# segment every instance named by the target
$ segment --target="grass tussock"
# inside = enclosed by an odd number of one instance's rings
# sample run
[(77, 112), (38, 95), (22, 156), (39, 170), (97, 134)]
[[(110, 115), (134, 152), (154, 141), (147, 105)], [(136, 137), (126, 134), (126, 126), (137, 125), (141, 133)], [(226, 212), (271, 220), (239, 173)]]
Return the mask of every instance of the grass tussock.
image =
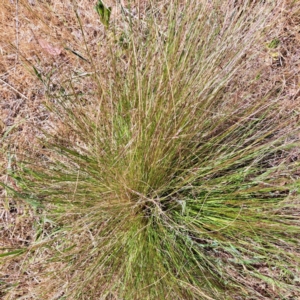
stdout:
[[(281, 5), (281, 1), (230, 1), (224, 5), (223, 1), (162, 1), (150, 2), (140, 10), (120, 5), (113, 7), (109, 25), (106, 13), (100, 42), (90, 45), (86, 17), (77, 3), (73, 3), (70, 17), (78, 26), (76, 38), (82, 42), (75, 51), (63, 38), (57, 47), (37, 39), (52, 56), (65, 51), (78, 63), (76, 69), (67, 69), (64, 64), (51, 68), (30, 61), (24, 56), (20, 58), (47, 92), (46, 107), (51, 126), (40, 128), (38, 136), (41, 147), (39, 154), (22, 153), (18, 157), (18, 166), (9, 172), (18, 188), (3, 183), (8, 195), (32, 206), (36, 216), (34, 240), (26, 247), (4, 253), (7, 258), (21, 253), (28, 268), (36, 261), (44, 278), (30, 293), (37, 299), (50, 299), (49, 295), (63, 299), (274, 299), (296, 296), (299, 270), (299, 220), (294, 211), (299, 209), (299, 166), (297, 149), (299, 145), (298, 111), (294, 108), (295, 121), (291, 123), (291, 115), (283, 110), (284, 86), (278, 82), (260, 93), (256, 91), (259, 70), (249, 68), (249, 63), (259, 59), (259, 53), (253, 51), (272, 25), (272, 17)], [(45, 27), (44, 16), (25, 3), (23, 8)]]

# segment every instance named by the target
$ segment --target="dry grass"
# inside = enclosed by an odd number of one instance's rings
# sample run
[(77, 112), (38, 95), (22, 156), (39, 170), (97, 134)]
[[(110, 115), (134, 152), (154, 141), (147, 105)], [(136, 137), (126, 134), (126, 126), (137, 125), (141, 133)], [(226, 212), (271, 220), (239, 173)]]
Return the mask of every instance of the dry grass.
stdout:
[[(67, 4), (56, 1), (16, 1), (2, 0), (0, 11), (0, 97), (0, 171), (1, 181), (19, 191), (22, 189), (10, 175), (12, 170), (18, 170), (17, 162), (29, 155), (41, 161), (50, 153), (37, 140), (43, 136), (41, 129), (51, 134), (53, 139), (61, 143), (61, 137), (68, 136), (68, 142), (81, 142), (79, 138), (59, 115), (58, 111), (52, 112), (45, 108), (45, 104), (52, 106), (49, 95), (57, 93), (61, 83), (72, 77), (99, 72), (103, 78), (112, 76), (113, 71), (106, 53), (111, 50), (104, 41), (115, 39), (99, 21), (91, 3), (86, 0), (76, 1), (77, 11), (84, 26), (86, 45), (71, 2)], [(278, 109), (273, 117), (274, 124), (285, 123), (284, 128), (279, 127), (283, 137), (289, 131), (293, 133), (292, 139), (296, 140), (300, 138), (297, 128), (299, 124), (300, 75), (300, 6), (298, 1), (278, 1), (279, 5), (260, 39), (245, 52), (243, 70), (232, 76), (232, 80), (224, 88), (229, 100), (223, 105), (233, 110), (239, 107), (242, 102), (244, 107), (256, 99), (260, 99), (278, 86), (282, 89), (277, 100)], [(12, 256), (0, 265), (0, 299), (65, 299), (62, 295), (74, 295), (67, 285), (74, 280), (74, 268), (62, 274), (56, 274), (57, 269), (69, 268), (66, 263), (58, 260), (45, 266), (44, 261), (52, 258), (54, 249), (37, 247), (34, 241), (46, 239), (55, 226), (49, 222), (43, 212), (15, 199), (5, 190), (0, 188), (0, 246), (3, 250), (36, 247), (34, 251), (23, 256)], [(282, 269), (270, 268), (267, 263), (257, 263), (254, 267), (258, 273), (286, 283), (291, 289), (282, 289), (258, 277), (248, 276), (237, 263), (235, 269), (229, 263), (226, 271), (248, 291), (248, 299), (298, 299), (300, 286), (299, 275), (299, 253), (293, 248), (291, 253), (295, 258), (295, 264), (289, 273)], [(102, 94), (96, 81), (88, 80), (84, 76), (73, 85), (74, 93), (87, 95), (82, 99), (88, 101), (96, 94)], [(299, 194), (289, 194), (283, 211), (278, 211), (278, 216), (296, 218), (300, 212), (293, 207), (299, 207)], [(142, 29), (147, 9), (150, 5), (148, 1), (134, 1), (129, 8)], [(113, 7), (112, 21), (120, 31), (126, 29), (117, 3), (107, 1), (108, 5)], [(299, 148), (294, 148), (288, 153), (276, 158), (286, 164), (299, 159)], [(223, 262), (233, 258), (229, 252), (221, 251), (214, 254)], [(165, 12), (167, 6), (165, 1), (154, 1), (157, 13)], [(90, 61), (96, 59), (100, 62), (95, 71), (95, 64), (90, 64), (65, 48), (71, 49)], [(83, 106), (92, 119), (94, 107), (92, 102)], [(242, 299), (238, 292), (235, 296), (230, 289), (225, 299)], [(291, 251), (288, 244), (277, 244), (280, 251)], [(118, 299), (117, 291), (113, 290), (105, 299)], [(293, 169), (293, 180), (299, 180), (300, 169)], [(86, 236), (82, 237), (77, 236), (79, 243), (91, 243)], [(106, 90), (109, 86), (109, 80), (101, 82), (101, 89)], [(33, 71), (32, 64), (43, 77), (43, 83)], [(94, 293), (93, 299), (102, 299), (101, 291)], [(122, 63), (126, 68), (129, 58), (124, 55)], [(277, 182), (282, 188), (288, 183), (283, 179)], [(194, 298), (189, 293), (187, 299), (201, 299), (200, 293)], [(92, 279), (88, 286), (98, 286)], [(43, 296), (43, 290), (47, 290), (48, 294)], [(220, 65), (221, 74), (224, 66)]]

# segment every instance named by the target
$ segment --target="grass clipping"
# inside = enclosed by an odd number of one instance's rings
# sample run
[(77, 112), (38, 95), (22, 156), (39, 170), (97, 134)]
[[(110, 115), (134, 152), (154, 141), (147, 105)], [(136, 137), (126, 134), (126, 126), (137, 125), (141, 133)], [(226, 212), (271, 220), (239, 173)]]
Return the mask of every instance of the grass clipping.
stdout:
[[(50, 288), (61, 292), (68, 299), (240, 299), (238, 297), (272, 297), (254, 289), (250, 282), (264, 282), (282, 297), (297, 287), (289, 283), (300, 261), (296, 243), (299, 236), (299, 223), (291, 211), (300, 205), (296, 200), (299, 183), (295, 174), (300, 162), (291, 158), (291, 152), (299, 146), (297, 124), (291, 124), (289, 115), (280, 112), (281, 87), (277, 86), (257, 96), (254, 89), (255, 70), (247, 69), (247, 61), (257, 59), (251, 50), (263, 35), (266, 20), (271, 16), (272, 7), (269, 1), (243, 2), (237, 5), (233, 0), (225, 7), (220, 1), (181, 3), (169, 1), (167, 5), (151, 6), (139, 17), (122, 7), (119, 22), (106, 24), (101, 47), (106, 48), (105, 59), (98, 59), (83, 37), (86, 52), (77, 57), (82, 60), (82, 74), (56, 82), (54, 89), (51, 80), (35, 68), (35, 72), (48, 90), (48, 109), (64, 126), (64, 130), (51, 134), (43, 132), (43, 154), (39, 159), (27, 157), (14, 175), (21, 190), (14, 194), (34, 206), (41, 219), (34, 242), (25, 250), (27, 257), (39, 255), (44, 250), (45, 264), (57, 264), (61, 267), (44, 271), (51, 283), (39, 291), (41, 297), (46, 300)], [(77, 87), (88, 82), (90, 91), (79, 93)], [(239, 79), (250, 77), (249, 85), (238, 86)], [(74, 5), (82, 36), (85, 36), (84, 27)]]

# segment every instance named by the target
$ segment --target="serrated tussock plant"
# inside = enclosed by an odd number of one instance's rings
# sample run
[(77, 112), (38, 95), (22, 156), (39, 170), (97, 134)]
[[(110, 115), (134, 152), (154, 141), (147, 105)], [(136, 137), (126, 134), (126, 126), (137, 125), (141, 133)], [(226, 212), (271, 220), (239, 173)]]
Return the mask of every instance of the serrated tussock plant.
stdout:
[[(63, 125), (65, 129), (54, 134), (44, 131), (41, 142), (45, 149), (39, 161), (29, 157), (24, 160), (16, 177), (22, 190), (18, 195), (37, 207), (37, 211), (53, 225), (46, 233), (37, 235), (36, 240), (27, 250), (34, 255), (45, 248), (50, 249), (44, 264), (60, 264), (60, 269), (49, 269), (50, 287), (55, 290), (63, 289), (66, 299), (237, 299), (249, 297), (269, 297), (253, 288), (250, 282), (266, 282), (281, 294), (293, 289), (288, 280), (292, 265), (297, 271), (300, 256), (296, 252), (299, 235), (299, 223), (291, 210), (300, 204), (296, 200), (299, 183), (294, 173), (299, 164), (290, 157), (291, 150), (298, 148), (297, 126), (292, 126), (288, 115), (282, 114), (280, 103), (282, 96), (280, 86), (257, 96), (250, 84), (241, 86), (236, 83), (255, 71), (247, 68), (247, 62), (256, 58), (256, 52), (251, 50), (260, 40), (274, 10), (280, 1), (230, 1), (225, 5), (220, 1), (170, 1), (164, 5), (151, 3), (140, 19), (121, 10), (120, 20), (107, 26), (104, 44), (106, 51), (104, 61), (99, 59), (89, 49), (87, 40), (84, 65), (89, 71), (87, 76), (69, 78), (48, 91), (48, 109)], [(76, 87), (87, 82), (93, 88), (87, 93), (78, 93)], [(279, 271), (274, 276), (260, 268)], [(79, 19), (82, 36), (85, 27)]]

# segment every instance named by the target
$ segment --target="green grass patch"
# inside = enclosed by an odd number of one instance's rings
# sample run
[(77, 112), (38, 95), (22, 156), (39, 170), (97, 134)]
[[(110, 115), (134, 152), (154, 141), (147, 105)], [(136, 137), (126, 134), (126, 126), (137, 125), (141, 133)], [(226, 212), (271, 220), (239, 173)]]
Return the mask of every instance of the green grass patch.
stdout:
[[(297, 137), (299, 128), (287, 130), (290, 125), (289, 116), (280, 113), (280, 92), (269, 91), (258, 97), (250, 97), (254, 91), (249, 87), (235, 87), (244, 96), (237, 102), (233, 101), (232, 85), (246, 70), (245, 54), (260, 38), (266, 18), (272, 10), (268, 4), (251, 4), (246, 0), (242, 5), (225, 7), (218, 1), (211, 1), (211, 5), (191, 2), (184, 5), (172, 0), (163, 10), (157, 11), (155, 4), (149, 8), (142, 21), (122, 12), (124, 26), (108, 25), (107, 10), (103, 7), (106, 35), (102, 45), (106, 48), (105, 64), (90, 52), (82, 53), (91, 63), (82, 62), (90, 76), (70, 77), (59, 83), (56, 89), (49, 89), (49, 111), (64, 124), (65, 130), (52, 135), (44, 130), (41, 144), (45, 147), (40, 160), (29, 156), (20, 163), (19, 171), (12, 174), (23, 188), (18, 198), (41, 203), (44, 207), (36, 211), (51, 221), (53, 227), (38, 235), (28, 251), (36, 254), (37, 249), (50, 249), (44, 264), (60, 263), (64, 268), (48, 271), (58, 285), (65, 280), (64, 292), (67, 299), (233, 299), (237, 297), (260, 296), (250, 283), (259, 280), (271, 285), (283, 294), (293, 288), (285, 276), (272, 276), (271, 270), (280, 269), (282, 274), (299, 263), (299, 256), (295, 255), (299, 236), (299, 223), (290, 210), (299, 208), (296, 199), (300, 183), (293, 173), (299, 166), (298, 162), (289, 159), (289, 152), (300, 146)], [(83, 93), (77, 89), (88, 82), (95, 88)], [(35, 69), (38, 79), (44, 75)], [(126, 48), (121, 42), (126, 36)], [(262, 273), (263, 268), (271, 271), (266, 274)]]

